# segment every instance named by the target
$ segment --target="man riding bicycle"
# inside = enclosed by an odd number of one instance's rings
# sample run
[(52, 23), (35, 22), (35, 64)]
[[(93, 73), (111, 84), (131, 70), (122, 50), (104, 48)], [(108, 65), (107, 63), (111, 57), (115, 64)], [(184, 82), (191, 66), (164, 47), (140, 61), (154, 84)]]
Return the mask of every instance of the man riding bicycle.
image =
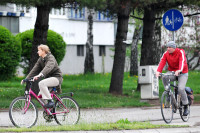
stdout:
[(176, 45), (174, 41), (171, 41), (167, 43), (167, 51), (165, 52), (161, 58), (156, 74), (156, 77), (158, 77), (162, 71), (167, 61), (168, 65), (168, 71), (170, 72), (174, 71), (175, 73), (175, 75), (173, 76), (163, 76), (162, 80), (164, 85), (165, 89), (169, 89), (167, 87), (168, 80), (175, 81), (178, 76), (178, 92), (181, 96), (182, 102), (184, 106), (184, 110), (183, 115), (186, 116), (189, 114), (188, 107), (188, 100), (187, 95), (185, 91), (185, 86), (187, 82), (188, 76), (188, 67), (185, 52), (183, 49), (176, 48)]

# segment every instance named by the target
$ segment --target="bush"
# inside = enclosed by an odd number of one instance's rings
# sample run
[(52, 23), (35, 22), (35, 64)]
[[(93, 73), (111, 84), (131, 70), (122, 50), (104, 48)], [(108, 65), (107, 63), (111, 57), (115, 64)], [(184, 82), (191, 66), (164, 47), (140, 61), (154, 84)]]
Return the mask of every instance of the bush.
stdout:
[(32, 46), (33, 38), (33, 30), (28, 30), (22, 33), (17, 34), (16, 37), (20, 40), (22, 49), (21, 57), (21, 61), (19, 62), (24, 62), (19, 65), (24, 69), (24, 73), (25, 75), (28, 71), (29, 64), (31, 53), (30, 55)]
[[(47, 40), (47, 44), (45, 45), (48, 45), (51, 51), (51, 52), (55, 57), (59, 65), (63, 59), (65, 55), (66, 51), (66, 44), (63, 39), (63, 37), (59, 34), (51, 30), (48, 30)], [(32, 48), (33, 36), (34, 30), (32, 29), (21, 33), (17, 34), (17, 37), (21, 40), (22, 48), (22, 54), (21, 67), (24, 68), (24, 74), (27, 74), (27, 70), (28, 70), (31, 52)]]
[(12, 34), (9, 30), (2, 26), (0, 26), (0, 80), (6, 80), (15, 76), (16, 70), (16, 69), (19, 64), (21, 53), (21, 45), (19, 40), (15, 37)]

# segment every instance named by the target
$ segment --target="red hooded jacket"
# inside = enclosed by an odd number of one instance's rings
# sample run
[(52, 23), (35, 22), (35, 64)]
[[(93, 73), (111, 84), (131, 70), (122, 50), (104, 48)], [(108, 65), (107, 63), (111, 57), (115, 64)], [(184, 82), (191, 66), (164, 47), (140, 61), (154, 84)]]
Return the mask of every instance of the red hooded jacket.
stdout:
[(185, 55), (185, 51), (182, 49), (176, 48), (174, 52), (170, 54), (168, 51), (165, 52), (162, 57), (157, 70), (158, 72), (162, 72), (163, 69), (167, 61), (168, 65), (168, 70), (170, 71), (174, 71), (181, 70), (182, 73), (188, 73), (188, 69), (187, 60)]

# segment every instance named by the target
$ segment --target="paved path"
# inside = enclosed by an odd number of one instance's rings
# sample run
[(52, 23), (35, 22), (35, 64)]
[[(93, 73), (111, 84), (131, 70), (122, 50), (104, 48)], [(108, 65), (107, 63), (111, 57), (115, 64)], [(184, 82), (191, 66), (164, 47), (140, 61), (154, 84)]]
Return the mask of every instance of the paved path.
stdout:
[[(150, 123), (155, 124), (165, 124), (165, 123), (162, 119), (160, 108), (161, 107), (155, 106), (157, 107), (151, 107), (131, 108), (116, 108), (96, 109), (82, 109), (81, 112), (81, 117), (79, 123), (100, 123), (111, 122), (115, 122), (121, 119), (126, 119), (126, 118), (130, 121), (150, 121)], [(182, 133), (189, 132), (198, 132), (200, 133), (200, 115), (199, 110), (200, 112), (200, 106), (192, 106), (191, 109), (191, 116), (188, 122), (183, 122), (180, 117), (178, 113), (174, 115), (174, 119), (170, 125), (188, 125), (191, 127), (189, 128), (183, 128), (173, 129), (175, 128), (169, 129), (159, 129), (139, 130), (132, 130), (112, 131), (96, 131), (97, 133), (102, 132), (108, 133), (109, 132), (117, 132), (121, 133), (130, 132), (147, 133), (145, 132), (152, 133), (156, 132), (154, 133), (164, 132), (162, 133), (168, 132), (166, 133), (173, 132), (178, 132)], [(13, 127), (12, 123), (10, 122), (8, 114), (8, 110), (0, 110), (0, 128), (5, 127)], [(39, 114), (39, 118), (37, 124), (48, 125), (58, 125), (54, 122), (50, 123), (45, 123), (43, 118), (42, 117), (42, 111), (40, 111)], [(84, 133), (89, 132), (87, 133), (95, 132), (93, 131), (81, 131), (77, 133)], [(75, 133), (77, 132), (69, 132), (71, 133)]]
[[(153, 129), (137, 130), (128, 130), (112, 131), (70, 131), (68, 132), (67, 130), (67, 133), (200, 133), (200, 127), (194, 127), (192, 128), (180, 128), (164, 129)], [(66, 133), (66, 131), (62, 131), (64, 132), (52, 132), (55, 133)], [(51, 133), (49, 132), (37, 132), (40, 133)], [(22, 132), (25, 133), (31, 133), (29, 132)]]

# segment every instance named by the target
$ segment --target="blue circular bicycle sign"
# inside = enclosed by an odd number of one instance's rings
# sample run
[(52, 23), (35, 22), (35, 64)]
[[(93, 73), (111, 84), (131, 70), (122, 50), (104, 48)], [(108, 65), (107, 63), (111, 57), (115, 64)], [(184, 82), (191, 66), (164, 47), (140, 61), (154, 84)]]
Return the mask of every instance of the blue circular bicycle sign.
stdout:
[(177, 30), (183, 25), (184, 19), (182, 14), (179, 10), (175, 9), (171, 9), (169, 10), (163, 15), (163, 19), (162, 19), (164, 27), (168, 30), (172, 31), (176, 31)]

